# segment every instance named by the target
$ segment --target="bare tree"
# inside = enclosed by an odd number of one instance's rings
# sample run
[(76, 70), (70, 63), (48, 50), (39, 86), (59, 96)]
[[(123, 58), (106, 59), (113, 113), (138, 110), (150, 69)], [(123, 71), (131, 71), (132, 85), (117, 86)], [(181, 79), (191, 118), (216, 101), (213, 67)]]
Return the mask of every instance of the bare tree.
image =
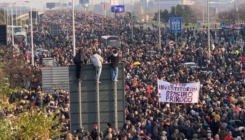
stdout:
[(24, 87), (26, 81), (32, 81), (33, 77), (40, 78), (41, 78), (40, 71), (34, 69), (29, 65), (26, 62), (23, 55), (16, 55), (14, 47), (2, 47), (4, 46), (0, 47), (1, 51), (0, 53), (2, 68), (2, 72), (1, 76), (4, 76), (0, 78), (7, 78), (9, 79), (10, 87)]

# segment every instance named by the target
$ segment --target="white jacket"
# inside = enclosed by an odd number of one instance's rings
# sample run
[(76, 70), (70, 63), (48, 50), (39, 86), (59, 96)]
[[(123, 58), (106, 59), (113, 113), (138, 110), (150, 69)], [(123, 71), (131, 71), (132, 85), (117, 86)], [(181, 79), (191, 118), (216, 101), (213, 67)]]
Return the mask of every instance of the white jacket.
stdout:
[(102, 67), (103, 59), (100, 55), (96, 54), (92, 55), (90, 59), (91, 59), (91, 63), (96, 67)]

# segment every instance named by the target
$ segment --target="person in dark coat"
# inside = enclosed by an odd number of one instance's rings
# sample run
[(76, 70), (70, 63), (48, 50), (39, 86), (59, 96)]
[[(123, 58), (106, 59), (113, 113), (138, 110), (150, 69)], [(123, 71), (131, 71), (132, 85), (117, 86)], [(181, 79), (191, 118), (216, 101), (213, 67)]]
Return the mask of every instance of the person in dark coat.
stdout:
[(79, 49), (75, 56), (73, 60), (75, 65), (76, 65), (76, 78), (81, 82), (80, 76), (81, 74), (81, 70), (84, 64), (85, 66), (86, 62), (85, 54), (82, 49)]
[(110, 63), (111, 69), (111, 73), (112, 81), (117, 82), (118, 80), (117, 81), (118, 75), (118, 69), (119, 59), (118, 52), (115, 50), (114, 49), (112, 56), (111, 54), (108, 58), (108, 62)]
[(94, 128), (91, 133), (91, 136), (93, 140), (97, 140), (96, 139), (99, 135), (98, 128), (98, 124), (94, 124)]

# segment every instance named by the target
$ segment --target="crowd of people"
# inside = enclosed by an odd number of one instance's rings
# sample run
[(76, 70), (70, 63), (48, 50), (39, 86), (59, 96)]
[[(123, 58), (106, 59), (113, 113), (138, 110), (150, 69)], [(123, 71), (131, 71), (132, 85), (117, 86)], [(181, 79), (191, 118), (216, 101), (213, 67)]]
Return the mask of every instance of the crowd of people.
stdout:
[[(94, 130), (89, 130), (79, 131), (75, 134), (69, 131), (69, 92), (58, 89), (52, 93), (46, 95), (43, 101), (48, 105), (62, 110), (62, 123), (67, 134), (61, 137), (60, 139), (70, 140), (74, 139), (89, 140), (128, 140), (185, 140), (245, 140), (245, 115), (244, 110), (245, 104), (245, 80), (244, 68), (245, 60), (242, 41), (245, 36), (236, 34), (232, 31), (227, 31), (215, 29), (211, 31), (212, 37), (211, 51), (208, 50), (207, 37), (207, 33), (205, 29), (199, 30), (192, 28), (185, 28), (182, 33), (178, 33), (177, 40), (174, 44), (169, 44), (169, 40), (175, 40), (175, 35), (169, 32), (167, 28), (162, 28), (161, 46), (158, 45), (158, 31), (143, 23), (135, 22), (133, 41), (131, 38), (131, 30), (129, 21), (120, 16), (116, 18), (102, 18), (101, 16), (88, 14), (85, 22), (83, 12), (76, 11), (76, 46), (82, 51), (84, 59), (89, 63), (93, 63), (93, 59), (90, 60), (91, 56), (100, 55), (103, 63), (108, 63), (111, 61), (105, 53), (106, 51), (94, 40), (99, 40), (101, 35), (113, 35), (118, 36), (122, 42), (122, 46), (113, 52), (120, 56), (120, 61), (124, 63), (125, 67), (124, 71), (125, 75), (125, 98), (126, 102), (125, 113), (125, 124), (116, 130), (108, 121), (108, 129), (102, 132), (97, 132), (98, 125), (94, 124)], [(74, 63), (72, 48), (72, 22), (71, 11), (63, 11), (56, 10), (45, 12), (45, 18), (41, 19), (34, 27), (34, 43), (36, 48), (40, 47), (49, 50), (48, 54), (42, 53), (34, 59), (37, 67), (44, 67), (42, 58), (51, 57), (56, 61), (55, 66), (66, 66)], [(159, 102), (157, 82), (158, 79), (174, 83), (185, 83), (200, 82), (199, 102), (195, 104), (187, 104), (167, 103)], [(38, 86), (21, 94), (20, 98), (32, 101), (35, 99), (35, 105), (40, 105), (37, 92), (42, 89)], [(51, 35), (48, 26), (52, 24), (59, 24), (61, 28), (60, 36), (55, 36)], [(194, 68), (183, 65), (186, 62), (195, 62), (198, 66)], [(30, 42), (26, 46), (23, 50), (23, 54), (30, 49)], [(103, 19), (103, 29), (100, 27)], [(136, 66), (134, 62), (140, 62)], [(96, 80), (99, 82), (99, 74)], [(112, 80), (117, 81), (116, 76)], [(101, 71), (98, 67), (97, 71)]]

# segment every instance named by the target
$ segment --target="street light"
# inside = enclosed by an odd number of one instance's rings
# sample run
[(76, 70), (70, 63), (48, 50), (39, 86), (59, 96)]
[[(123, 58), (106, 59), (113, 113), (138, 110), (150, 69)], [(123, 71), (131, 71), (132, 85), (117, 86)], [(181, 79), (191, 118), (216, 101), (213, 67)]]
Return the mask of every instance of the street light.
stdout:
[(15, 22), (16, 26), (18, 26), (17, 19), (17, 6), (15, 6)]
[[(75, 37), (75, 18), (74, 7), (75, 3), (74, 5), (74, 0), (72, 0), (72, 21), (73, 35), (73, 55), (75, 58), (76, 52), (76, 43), (75, 40), (76, 42)], [(86, 15), (85, 16), (86, 18)]]
[(35, 65), (34, 60), (34, 49), (33, 36), (33, 25), (32, 12), (32, 2), (30, 1), (29, 0), (30, 4), (30, 16), (31, 20), (30, 18), (31, 22), (30, 20), (31, 28), (31, 48), (32, 56), (31, 54), (32, 58), (32, 65), (34, 66)]
[(240, 17), (238, 5), (238, 0), (236, 0), (236, 6), (237, 18), (238, 22), (236, 23), (240, 23)]
[(207, 0), (207, 7), (208, 21), (208, 51), (209, 63), (210, 61), (210, 44), (211, 46), (210, 41), (210, 19), (209, 6), (209, 0)]
[(12, 40), (11, 38), (12, 46), (14, 46), (14, 36), (13, 23), (13, 5), (15, 4), (14, 2), (11, 6), (11, 32)]
[[(159, 49), (161, 49), (161, 35), (160, 22), (160, 12), (161, 14), (160, 9), (160, 0), (158, 0), (159, 4), (158, 2), (158, 12), (159, 10), (158, 16), (159, 20), (158, 18), (158, 23), (159, 37), (159, 42), (158, 40), (159, 44)], [(176, 7), (175, 8), (176, 10)]]
[(4, 6), (3, 10), (4, 8), (4, 24), (6, 24), (6, 10)]
[(132, 29), (131, 33), (132, 39), (132, 45), (133, 43), (134, 35), (134, 31), (133, 18), (133, 14), (134, 16), (133, 12), (133, 8), (134, 8), (133, 4), (133, 0), (131, 0), (131, 11), (132, 15), (131, 13), (131, 19)]

